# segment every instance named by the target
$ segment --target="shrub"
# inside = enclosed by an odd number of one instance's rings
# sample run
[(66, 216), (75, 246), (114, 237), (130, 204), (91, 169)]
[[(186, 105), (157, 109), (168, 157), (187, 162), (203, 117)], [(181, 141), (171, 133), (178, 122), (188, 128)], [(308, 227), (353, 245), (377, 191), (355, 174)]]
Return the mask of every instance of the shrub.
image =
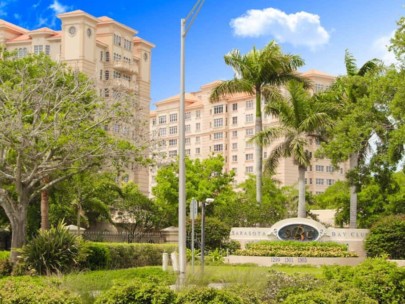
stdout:
[(8, 278), (10, 279), (0, 281), (0, 303), (7, 304), (15, 303), (24, 304), (38, 303), (45, 304), (77, 304), (81, 303), (80, 297), (71, 294), (67, 291), (59, 288), (60, 286), (46, 284), (32, 278)]
[(10, 252), (8, 251), (0, 251), (0, 260), (4, 260), (9, 259), (10, 255)]
[(22, 258), (28, 267), (31, 267), (41, 274), (62, 273), (67, 272), (78, 265), (80, 255), (81, 241), (77, 236), (70, 233), (65, 227), (63, 223), (59, 223), (57, 226), (45, 231), (40, 231), (38, 235), (29, 242), (21, 251)]
[(86, 244), (87, 257), (83, 264), (83, 267), (91, 269), (119, 269), (135, 267), (162, 265), (162, 256), (163, 252), (172, 252), (176, 250), (177, 245), (171, 244), (154, 244), (130, 243), (132, 244), (124, 243), (98, 243), (90, 242)]
[(110, 252), (107, 246), (103, 245), (102, 243), (86, 242), (85, 245), (87, 256), (85, 260), (80, 267), (92, 270), (96, 270), (107, 269), (111, 263), (111, 259)]
[[(205, 228), (205, 250), (212, 250), (216, 248), (220, 248), (228, 241), (230, 233), (231, 227), (219, 219), (214, 217), (206, 217)], [(195, 240), (201, 240), (201, 221), (195, 221)], [(187, 223), (187, 231), (191, 232), (191, 225), (189, 220)], [(189, 243), (187, 247), (191, 247)], [(196, 248), (199, 244), (195, 246)]]
[(5, 276), (7, 276), (11, 274), (12, 270), (12, 263), (7, 259), (2, 259), (4, 260), (0, 260), (0, 277)]
[(245, 302), (242, 298), (235, 294), (229, 291), (223, 290), (219, 290), (211, 288), (194, 288), (181, 292), (178, 297), (177, 304), (202, 304), (200, 303), (209, 304), (250, 304), (250, 302)]
[(308, 257), (352, 257), (357, 255), (347, 250), (347, 245), (330, 242), (310, 242), (288, 241), (262, 241), (260, 242), (246, 244), (246, 250), (237, 250), (235, 254), (243, 256), (263, 256)]
[(368, 257), (376, 257), (384, 255), (388, 255), (392, 259), (405, 259), (405, 215), (391, 215), (383, 218), (374, 225), (370, 230), (370, 232), (366, 239), (365, 247)]
[(176, 298), (176, 294), (167, 287), (159, 285), (147, 283), (137, 282), (121, 286), (115, 286), (97, 298), (95, 304), (114, 304), (118, 303), (123, 304), (138, 304), (170, 304), (175, 303)]

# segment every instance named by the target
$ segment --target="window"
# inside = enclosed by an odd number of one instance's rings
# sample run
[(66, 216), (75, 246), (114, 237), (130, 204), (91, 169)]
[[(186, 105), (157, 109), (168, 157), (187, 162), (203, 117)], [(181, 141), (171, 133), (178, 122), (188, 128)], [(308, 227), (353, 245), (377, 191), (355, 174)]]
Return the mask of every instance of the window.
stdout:
[(252, 128), (248, 129), (246, 129), (246, 136), (253, 136), (254, 132), (254, 129)]
[(105, 70), (104, 74), (105, 72), (105, 80), (109, 80), (109, 70)]
[(186, 149), (185, 152), (186, 155), (190, 156), (191, 152), (191, 150), (190, 149)]
[(106, 88), (104, 90), (104, 97), (108, 98), (109, 96), (109, 90), (110, 89)]
[(156, 124), (156, 118), (153, 118), (152, 121), (152, 125), (155, 126)]
[(22, 58), (26, 56), (27, 54), (27, 48), (19, 48), (18, 51), (17, 57), (20, 58)]
[(232, 150), (237, 150), (238, 148), (238, 144), (236, 143), (232, 143)]
[(234, 116), (233, 118), (232, 116), (232, 124), (233, 126), (237, 125), (238, 121), (238, 117)]
[(248, 100), (250, 101), (246, 101), (246, 109), (253, 109), (253, 100)]
[(166, 115), (161, 115), (163, 116), (159, 116), (159, 124), (165, 124), (166, 122)]
[(46, 55), (50, 55), (50, 45), (45, 45), (45, 53)]
[(196, 118), (198, 118), (198, 120), (201, 116), (201, 111), (200, 110), (196, 110), (195, 114), (196, 112)]
[(177, 144), (177, 139), (170, 139), (169, 142), (169, 146), (176, 146)]
[(121, 36), (120, 36), (116, 34), (114, 34), (114, 44), (118, 46), (121, 46)]
[(170, 150), (168, 154), (170, 156), (168, 157), (173, 157), (177, 156), (177, 150)]
[(237, 138), (238, 134), (238, 132), (239, 131), (236, 130), (232, 131), (232, 136), (233, 138)]
[(316, 178), (316, 185), (324, 185), (324, 179), (318, 178)]
[(177, 126), (172, 126), (170, 127), (169, 128), (169, 134), (174, 135), (172, 134), (177, 134)]
[(253, 148), (253, 143), (249, 142), (247, 142), (246, 145), (246, 149), (250, 149)]
[(320, 165), (316, 165), (316, 171), (319, 172), (323, 172), (324, 170), (324, 166)]
[(214, 133), (214, 140), (224, 139), (223, 138), (223, 132), (216, 132), (218, 133)]
[(248, 174), (253, 173), (253, 166), (246, 166), (246, 173)]
[(310, 181), (311, 186), (313, 182), (312, 183), (312, 178), (309, 179)]
[(100, 51), (100, 61), (103, 61), (103, 51)]
[(218, 106), (214, 106), (214, 114), (218, 114), (223, 113), (224, 108), (223, 105), (216, 105)]
[(103, 70), (100, 70), (100, 72), (99, 79), (102, 80), (103, 78)]
[(174, 114), (170, 114), (169, 119), (170, 122), (177, 122), (177, 113), (172, 113)]
[(237, 103), (233, 103), (232, 105), (232, 109), (233, 111), (237, 111), (238, 109), (238, 104)]
[(200, 153), (200, 148), (199, 147), (195, 149), (195, 152), (198, 156)]
[(253, 159), (253, 153), (249, 153), (245, 155), (246, 159), (246, 161), (252, 161)]
[(231, 171), (234, 171), (235, 174), (237, 174), (237, 168), (232, 168)]
[(329, 186), (334, 184), (336, 182), (332, 179), (327, 179), (326, 182), (328, 186), (329, 184)]
[(185, 138), (185, 145), (190, 145), (191, 143), (191, 138), (187, 137), (189, 138)]
[(196, 123), (195, 127), (195, 131), (200, 131), (201, 127), (201, 124), (200, 123)]
[(200, 143), (200, 138), (198, 135), (195, 139), (195, 143), (198, 144)]
[(246, 123), (252, 123), (253, 121), (253, 114), (246, 114)]
[(105, 58), (106, 62), (109, 62), (110, 60), (110, 54), (107, 50), (105, 53)]
[(185, 120), (190, 120), (191, 118), (191, 112), (186, 112), (185, 115)]
[(237, 162), (237, 155), (232, 155), (232, 162)]
[(159, 128), (159, 136), (166, 136), (166, 128)]
[(223, 151), (223, 144), (217, 144), (213, 146), (214, 152), (219, 152)]
[(34, 54), (38, 55), (39, 54), (42, 52), (43, 52), (43, 45), (34, 45)]
[(223, 125), (223, 118), (216, 118), (218, 119), (214, 119), (214, 128), (222, 127)]
[(189, 124), (187, 125), (185, 125), (185, 133), (190, 133), (191, 131), (191, 125)]
[(113, 73), (113, 77), (114, 79), (118, 79), (121, 78), (121, 73), (117, 71), (114, 70)]
[(333, 166), (326, 166), (326, 172), (330, 172), (333, 173), (335, 171)]

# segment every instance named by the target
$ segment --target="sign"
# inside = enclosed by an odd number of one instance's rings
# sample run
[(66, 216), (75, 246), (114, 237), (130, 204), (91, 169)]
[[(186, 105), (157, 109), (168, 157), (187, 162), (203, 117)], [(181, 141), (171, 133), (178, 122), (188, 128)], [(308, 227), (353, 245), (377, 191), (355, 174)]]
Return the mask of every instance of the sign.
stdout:
[(190, 203), (190, 217), (191, 219), (195, 219), (197, 217), (198, 213), (198, 206), (197, 201), (193, 198)]
[(282, 240), (286, 240), (309, 241), (313, 241), (318, 239), (319, 235), (319, 233), (317, 229), (309, 225), (303, 224), (291, 224), (281, 228), (278, 232), (278, 237)]

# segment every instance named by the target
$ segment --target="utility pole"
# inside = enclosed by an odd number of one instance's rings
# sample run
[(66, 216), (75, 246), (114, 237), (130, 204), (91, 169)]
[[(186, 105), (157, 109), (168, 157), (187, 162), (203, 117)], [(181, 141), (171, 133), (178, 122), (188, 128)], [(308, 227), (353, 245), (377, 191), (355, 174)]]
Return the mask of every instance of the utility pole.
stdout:
[(186, 195), (185, 186), (186, 182), (185, 173), (185, 38), (190, 28), (202, 7), (205, 0), (198, 0), (185, 19), (181, 19), (180, 69), (180, 96), (179, 119), (179, 193), (178, 228), (179, 235), (178, 239), (179, 255), (179, 272), (178, 285), (183, 286), (185, 282), (186, 268)]

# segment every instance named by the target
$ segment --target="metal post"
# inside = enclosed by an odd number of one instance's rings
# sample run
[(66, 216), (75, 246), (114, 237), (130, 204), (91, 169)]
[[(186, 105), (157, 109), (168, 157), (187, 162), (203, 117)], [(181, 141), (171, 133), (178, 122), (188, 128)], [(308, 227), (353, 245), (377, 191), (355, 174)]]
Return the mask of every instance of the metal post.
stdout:
[(190, 209), (191, 225), (191, 230), (192, 228), (191, 235), (191, 250), (192, 258), (191, 262), (192, 268), (192, 273), (194, 273), (195, 250), (194, 246), (195, 240), (195, 218), (197, 213), (196, 210), (197, 206), (197, 201), (193, 198), (190, 205)]
[(181, 39), (180, 62), (180, 97), (179, 120), (179, 205), (178, 214), (179, 236), (178, 240), (179, 254), (179, 284), (184, 286), (186, 269), (186, 208), (185, 177), (185, 126), (184, 128), (185, 120), (185, 104), (184, 100), (185, 90), (185, 80), (184, 76), (185, 72), (185, 47), (184, 49), (186, 35), (185, 28), (186, 20), (181, 18)]
[(203, 276), (204, 270), (204, 261), (205, 239), (205, 203), (203, 200), (201, 207), (202, 205), (201, 214), (201, 273)]

